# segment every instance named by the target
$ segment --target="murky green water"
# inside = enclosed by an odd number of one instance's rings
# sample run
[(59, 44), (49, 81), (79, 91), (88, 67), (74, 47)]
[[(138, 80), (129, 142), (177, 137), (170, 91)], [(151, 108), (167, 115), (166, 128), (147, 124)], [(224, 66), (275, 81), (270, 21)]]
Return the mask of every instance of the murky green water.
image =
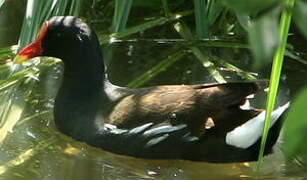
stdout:
[[(244, 163), (217, 164), (175, 160), (148, 160), (116, 155), (73, 140), (63, 135), (55, 128), (52, 115), (53, 100), (59, 81), (61, 67), (58, 65), (42, 69), (39, 82), (34, 85), (35, 92), (31, 97), (21, 119), (7, 135), (4, 140), (0, 150), (0, 180), (68, 180), (129, 179), (177, 179), (181, 180), (194, 179), (255, 179), (256, 175), (254, 170), (256, 164), (248, 162)], [(162, 42), (122, 42), (113, 44), (114, 52), (108, 69), (110, 79), (114, 84), (125, 85), (169, 56), (169, 50), (179, 42)], [(161, 72), (151, 80), (147, 82), (142, 86), (162, 84), (193, 84), (201, 82), (213, 82), (212, 77), (208, 76), (202, 66), (194, 56), (189, 54), (180, 59), (167, 69)], [(280, 148), (282, 141), (280, 141), (275, 148), (275, 153), (265, 158), (261, 173), (257, 175), (261, 179), (304, 179), (307, 175), (306, 166), (307, 158), (301, 157), (301, 161), (297, 160), (285, 161)], [(305, 67), (293, 60), (287, 60), (284, 72), (288, 73), (283, 75), (282, 92), (279, 101), (285, 101), (298, 89), (303, 85), (302, 81), (307, 73)], [(244, 68), (250, 67), (249, 53), (245, 51), (235, 52), (230, 49), (212, 49), (213, 52)], [(220, 71), (231, 80), (239, 79), (234, 72)], [(259, 75), (262, 79), (268, 77), (269, 68), (264, 68)], [(254, 100), (259, 106), (263, 106), (264, 100), (259, 96)]]

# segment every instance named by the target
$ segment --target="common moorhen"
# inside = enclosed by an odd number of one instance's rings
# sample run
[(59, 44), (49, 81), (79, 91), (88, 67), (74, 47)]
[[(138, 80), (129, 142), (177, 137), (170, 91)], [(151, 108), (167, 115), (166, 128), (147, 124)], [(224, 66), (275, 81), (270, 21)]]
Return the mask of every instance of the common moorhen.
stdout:
[[(64, 72), (61, 86), (56, 97), (54, 109), (54, 118), (57, 128), (63, 133), (75, 139), (112, 152), (142, 158), (169, 159), (181, 159), (212, 162), (228, 162), (253, 161), (257, 159), (264, 120), (265, 111), (257, 109), (242, 109), (241, 106), (249, 95), (264, 87), (268, 84), (264, 81), (216, 84), (182, 85), (159, 86), (146, 88), (132, 89), (116, 86), (110, 83), (106, 76), (101, 48), (95, 32), (85, 23), (80, 19), (70, 16), (58, 16), (52, 18), (43, 25), (36, 39), (19, 53), (14, 61), (19, 63), (37, 56), (49, 56), (59, 58), (64, 62)], [(268, 140), (265, 150), (265, 154), (269, 154), (278, 137), (281, 125), (280, 117), (290, 104), (287, 104), (273, 111), (271, 127), (269, 131)]]

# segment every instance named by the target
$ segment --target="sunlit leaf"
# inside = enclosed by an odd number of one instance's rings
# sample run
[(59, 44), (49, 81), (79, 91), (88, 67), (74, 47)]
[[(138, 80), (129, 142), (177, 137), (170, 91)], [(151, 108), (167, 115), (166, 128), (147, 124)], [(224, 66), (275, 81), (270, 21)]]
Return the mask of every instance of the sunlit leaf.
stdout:
[(5, 1), (6, 0), (0, 0), (0, 8), (1, 8)]
[(283, 148), (284, 152), (287, 157), (292, 157), (297, 154), (303, 152), (307, 153), (307, 145), (306, 141), (307, 137), (307, 113), (306, 109), (307, 95), (307, 88), (304, 88), (298, 95), (293, 102), (290, 109), (286, 119), (285, 121), (284, 130), (284, 139), (285, 143), (283, 144)]

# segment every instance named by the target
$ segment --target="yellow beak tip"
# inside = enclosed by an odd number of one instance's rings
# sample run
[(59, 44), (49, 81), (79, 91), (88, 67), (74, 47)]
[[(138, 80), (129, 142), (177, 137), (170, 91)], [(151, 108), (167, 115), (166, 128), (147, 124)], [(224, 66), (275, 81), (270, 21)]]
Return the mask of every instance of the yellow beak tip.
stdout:
[(13, 62), (17, 64), (19, 64), (28, 60), (29, 58), (27, 56), (23, 55), (18, 55), (14, 58)]

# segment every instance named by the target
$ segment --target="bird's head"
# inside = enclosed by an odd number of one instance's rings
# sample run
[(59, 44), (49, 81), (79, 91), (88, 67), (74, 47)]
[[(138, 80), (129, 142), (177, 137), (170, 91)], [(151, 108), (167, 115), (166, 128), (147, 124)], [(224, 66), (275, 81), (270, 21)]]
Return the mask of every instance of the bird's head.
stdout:
[(50, 19), (43, 24), (35, 40), (30, 44), (22, 49), (18, 54), (14, 60), (15, 63), (21, 63), (38, 56), (48, 56), (63, 59), (64, 63), (70, 59), (65, 56), (72, 56), (72, 54), (81, 54), (88, 49), (95, 49), (94, 45), (99, 44), (96, 36), (88, 25), (80, 19), (72, 16), (55, 16)]

